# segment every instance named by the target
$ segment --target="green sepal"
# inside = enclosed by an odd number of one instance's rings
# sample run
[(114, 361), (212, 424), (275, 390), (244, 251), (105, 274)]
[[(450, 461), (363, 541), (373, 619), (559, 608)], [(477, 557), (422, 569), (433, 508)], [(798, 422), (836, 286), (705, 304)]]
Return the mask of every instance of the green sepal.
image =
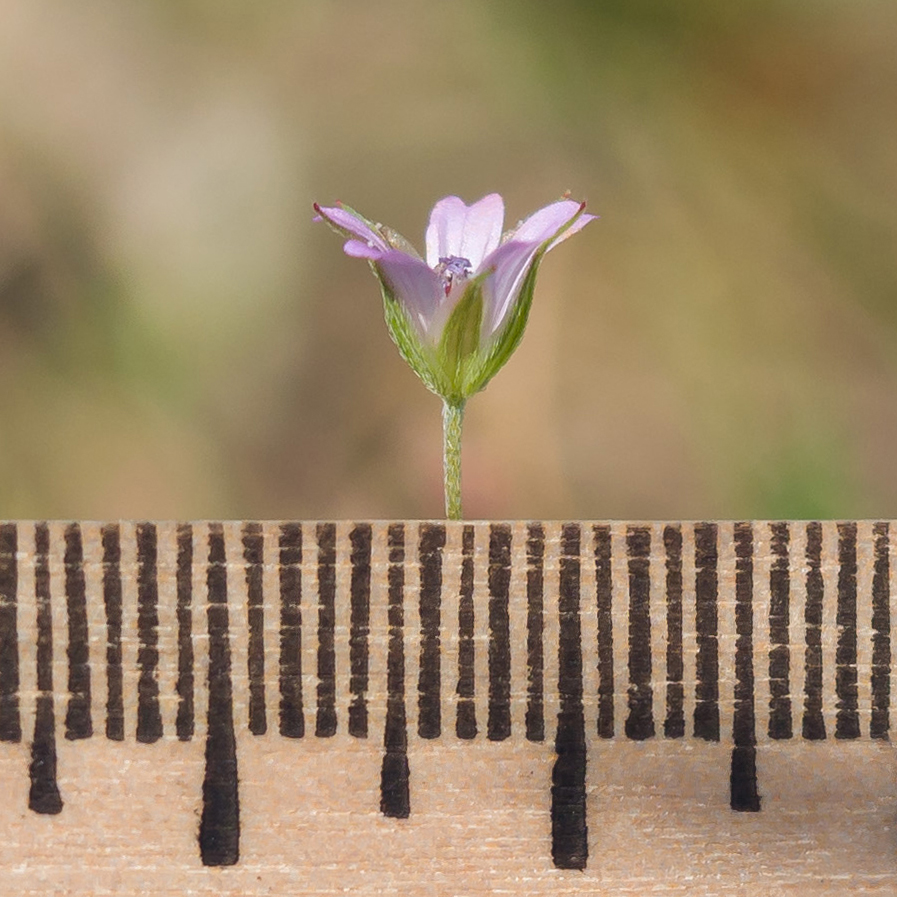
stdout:
[(415, 328), (401, 304), (397, 301), (388, 288), (381, 279), (381, 288), (384, 304), (384, 315), (389, 334), (403, 358), (431, 391), (441, 394), (435, 374), (416, 333)]
[(451, 394), (442, 396), (448, 400), (463, 402), (471, 393), (466, 390), (466, 382), (471, 365), (476, 365), (483, 314), (482, 278), (469, 283), (445, 325), (436, 354), (440, 368), (451, 384)]
[(437, 364), (434, 351), (423, 342), (418, 329), (401, 302), (396, 298), (385, 279), (381, 277), (374, 262), (371, 266), (380, 284), (384, 307), (384, 315), (387, 329), (401, 356), (422, 381), (429, 390), (444, 398), (449, 391), (450, 385), (440, 371)]
[(538, 270), (542, 260), (548, 250), (565, 231), (569, 229), (582, 213), (584, 207), (548, 240), (544, 242), (534, 255), (517, 298), (509, 312), (507, 320), (501, 330), (485, 343), (477, 354), (477, 364), (469, 365), (462, 385), (462, 396), (466, 398), (483, 389), (508, 360), (520, 343), (524, 333), (533, 299)]
[(532, 304), (538, 270), (544, 256), (559, 234), (566, 230), (578, 216), (574, 216), (568, 224), (536, 251), (517, 296), (500, 331), (483, 340), (482, 330), (484, 306), (482, 284), (491, 272), (487, 271), (468, 283), (466, 290), (445, 324), (439, 344), (435, 349), (422, 340), (418, 327), (372, 263), (372, 267), (381, 284), (387, 327), (401, 355), (429, 389), (451, 404), (461, 405), (472, 395), (482, 390), (507, 362), (521, 342)]
[(417, 259), (422, 260), (420, 255), (414, 246), (401, 234), (388, 226), (382, 225), (377, 225), (378, 229), (391, 248), (405, 253)]
[(538, 268), (545, 253), (544, 249), (537, 252), (531, 263), (517, 298), (509, 313), (508, 319), (499, 333), (494, 336), (481, 355), (482, 360), (475, 377), (470, 384), (471, 393), (481, 391), (498, 371), (504, 366), (521, 342), (527, 323), (533, 299)]
[(469, 357), (462, 369), (458, 387), (457, 395), (465, 399), (482, 390), (509, 359), (519, 344), (525, 330), (533, 298), (538, 267), (545, 250), (536, 253), (532, 261), (517, 298), (501, 331), (484, 345), (480, 345), (480, 333), (477, 334), (477, 351)]
[(380, 283), (387, 328), (393, 341), (404, 359), (430, 390), (448, 402), (458, 404), (484, 388), (509, 359), (521, 341), (532, 303), (538, 267), (544, 254), (542, 249), (534, 257), (505, 325), (485, 346), (481, 345), (483, 305), (482, 283), (488, 272), (471, 281), (445, 325), (439, 345), (434, 348), (424, 342), (417, 326), (372, 262), (371, 266)]

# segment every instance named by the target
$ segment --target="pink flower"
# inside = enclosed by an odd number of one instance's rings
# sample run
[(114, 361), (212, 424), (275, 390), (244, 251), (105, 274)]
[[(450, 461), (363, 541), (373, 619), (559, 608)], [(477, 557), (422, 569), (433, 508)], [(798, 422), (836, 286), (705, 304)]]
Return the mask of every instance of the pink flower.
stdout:
[(585, 213), (585, 204), (565, 198), (543, 208), (503, 235), (504, 203), (499, 194), (490, 194), (469, 207), (455, 195), (440, 200), (432, 210), (426, 234), (426, 260), (399, 233), (368, 220), (342, 203), (330, 208), (314, 204), (319, 217), (347, 239), (343, 250), (352, 257), (367, 259), (380, 283), (387, 327), (402, 355), (427, 386), (443, 400), (445, 491), (447, 517), (461, 518), (460, 457), (462, 417), (467, 398), (483, 388), (508, 359), (522, 338), (533, 296), (538, 267), (545, 254), (596, 217)]
[(422, 258), (406, 240), (384, 226), (373, 223), (342, 204), (332, 207), (314, 206), (320, 217), (349, 239), (343, 247), (347, 255), (370, 260), (382, 284), (407, 313), (423, 345), (436, 349), (443, 338), (448, 321), (472, 287), (481, 294), (482, 307), (477, 344), (481, 349), (494, 343), (506, 328), (524, 295), (527, 279), (544, 254), (597, 217), (584, 212), (585, 204), (563, 199), (543, 208), (503, 235), (504, 205), (501, 195), (491, 194), (469, 206), (454, 195), (440, 200), (432, 210), (426, 234), (426, 261)]

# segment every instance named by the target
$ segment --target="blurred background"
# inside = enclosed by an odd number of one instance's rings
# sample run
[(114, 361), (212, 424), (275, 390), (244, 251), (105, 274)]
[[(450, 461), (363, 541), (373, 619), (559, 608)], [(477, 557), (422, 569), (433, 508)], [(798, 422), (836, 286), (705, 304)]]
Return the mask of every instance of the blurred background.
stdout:
[(378, 288), (365, 263), (343, 257), (339, 238), (312, 220), (311, 202), (341, 199), (421, 245), (430, 207), (442, 195), (504, 194), (510, 224), (569, 190), (602, 218), (549, 256), (542, 268), (527, 335), (509, 365), (468, 406), (464, 447), (464, 510), (468, 517), (581, 518), (834, 517), (897, 516), (897, 7), (893, 0), (746, 0), (733, 4), (711, 0), (525, 0), (240, 2), (236, 0), (0, 0), (0, 517), (429, 518), (442, 515), (440, 405), (399, 358), (385, 331)]

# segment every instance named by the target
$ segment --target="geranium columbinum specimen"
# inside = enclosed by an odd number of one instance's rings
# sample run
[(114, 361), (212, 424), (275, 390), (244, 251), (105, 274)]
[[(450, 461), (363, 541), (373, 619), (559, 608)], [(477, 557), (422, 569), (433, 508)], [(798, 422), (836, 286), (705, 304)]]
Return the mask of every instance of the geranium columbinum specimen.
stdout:
[(564, 198), (541, 209), (503, 234), (504, 204), (500, 195), (491, 194), (469, 206), (456, 196), (443, 197), (432, 209), (426, 235), (426, 259), (422, 258), (406, 239), (388, 227), (371, 221), (343, 203), (328, 208), (315, 204), (319, 220), (324, 220), (347, 239), (343, 250), (350, 256), (368, 260), (380, 283), (388, 329), (402, 356), (428, 387), (443, 399), (446, 515), (451, 519), (461, 518), (460, 467), (461, 426), (466, 399), (481, 390), (510, 357), (522, 337), (533, 296), (538, 266), (546, 253), (596, 217), (585, 212), (585, 204)]

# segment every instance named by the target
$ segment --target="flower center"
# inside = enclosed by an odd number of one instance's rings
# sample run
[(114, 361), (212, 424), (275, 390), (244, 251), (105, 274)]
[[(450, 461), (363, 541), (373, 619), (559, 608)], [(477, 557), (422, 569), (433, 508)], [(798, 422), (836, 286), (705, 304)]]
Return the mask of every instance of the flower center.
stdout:
[(437, 274), (443, 279), (445, 296), (449, 296), (455, 277), (463, 280), (467, 278), (472, 269), (471, 261), (466, 258), (454, 256), (440, 257), (438, 265), (434, 269)]

